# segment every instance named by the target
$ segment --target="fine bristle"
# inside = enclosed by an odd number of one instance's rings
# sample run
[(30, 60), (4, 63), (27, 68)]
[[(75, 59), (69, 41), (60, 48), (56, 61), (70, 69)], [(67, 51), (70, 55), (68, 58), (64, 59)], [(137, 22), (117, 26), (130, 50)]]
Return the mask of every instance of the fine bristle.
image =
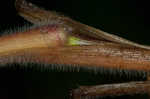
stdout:
[(19, 33), (26, 32), (32, 29), (39, 28), (43, 26), (50, 25), (56, 25), (57, 24), (58, 26), (58, 22), (54, 21), (56, 22), (50, 22), (38, 24), (33, 25), (28, 23), (25, 23), (23, 26), (18, 24), (17, 26), (15, 25), (14, 27), (10, 26), (5, 26), (7, 27), (6, 30), (2, 29), (0, 31), (0, 37), (14, 34)]
[(103, 75), (104, 77), (106, 76), (105, 80), (106, 79), (110, 79), (110, 80), (114, 79), (115, 80), (119, 79), (123, 79), (123, 81), (127, 80), (131, 81), (136, 80), (146, 80), (147, 78), (147, 72), (141, 71), (129, 70), (115, 69), (111, 68), (97, 67), (84, 66), (74, 65), (55, 64), (49, 64), (39, 63), (31, 62), (27, 62), (21, 63), (23, 62), (18, 63), (14, 63), (12, 62), (11, 64), (9, 63), (1, 65), (0, 64), (0, 69), (10, 70), (14, 70), (17, 71), (15, 70), (26, 72), (32, 71), (43, 72), (48, 72), (55, 71), (59, 72), (76, 73), (89, 73), (93, 75), (94, 76), (99, 75)]
[(33, 25), (29, 23), (25, 22), (21, 23), (23, 24), (18, 24), (20, 23), (13, 25), (9, 25), (9, 24), (2, 26), (4, 25), (1, 25), (0, 30), (0, 37), (13, 34), (18, 33), (24, 32), (28, 30), (33, 28)]

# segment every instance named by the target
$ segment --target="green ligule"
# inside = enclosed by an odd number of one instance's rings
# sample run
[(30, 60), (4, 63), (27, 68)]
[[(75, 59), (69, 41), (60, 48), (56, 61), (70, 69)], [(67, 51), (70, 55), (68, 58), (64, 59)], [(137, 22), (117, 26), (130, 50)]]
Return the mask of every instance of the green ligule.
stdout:
[(91, 41), (83, 40), (79, 38), (72, 36), (70, 36), (68, 41), (68, 45), (74, 45), (72, 46), (81, 45), (92, 45), (94, 43)]

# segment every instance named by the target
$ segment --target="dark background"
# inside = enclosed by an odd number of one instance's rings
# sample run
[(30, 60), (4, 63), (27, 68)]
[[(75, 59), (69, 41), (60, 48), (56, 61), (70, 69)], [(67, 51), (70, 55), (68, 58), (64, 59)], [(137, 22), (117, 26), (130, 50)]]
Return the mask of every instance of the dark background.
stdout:
[[(28, 64), (29, 68), (21, 68), (24, 64), (16, 64), (18, 65), (11, 64), (13, 68), (0, 68), (0, 98), (5, 99), (17, 98), (28, 99), (61, 99), (69, 99), (69, 92), (71, 89), (79, 87), (79, 85), (91, 85), (109, 83), (124, 82), (132, 80), (138, 80), (145, 79), (145, 76), (141, 75), (138, 77), (136, 72), (134, 75), (128, 75), (122, 76), (126, 73), (122, 72), (116, 73), (112, 75), (108, 71), (100, 72), (96, 74), (87, 70), (82, 70), (78, 73), (79, 72), (68, 72), (57, 69), (54, 70), (50, 68), (45, 68), (41, 69), (39, 64)], [(149, 40), (150, 34), (149, 3), (145, 1), (131, 0), (27, 0), (42, 7), (48, 10), (52, 10), (63, 13), (65, 15), (70, 17), (83, 23), (103, 30), (110, 33), (118, 35), (130, 40), (143, 44), (150, 45), (150, 38)], [(14, 0), (1, 0), (0, 5), (0, 31), (1, 35), (4, 31), (11, 29), (15, 29), (22, 26), (26, 24), (30, 24), (17, 14), (14, 5)], [(147, 95), (136, 95), (134, 96), (127, 96), (117, 97), (123, 99), (131, 98), (143, 99), (143, 98), (147, 99)], [(32, 65), (32, 68), (29, 67)], [(111, 97), (106, 97), (109, 98)]]

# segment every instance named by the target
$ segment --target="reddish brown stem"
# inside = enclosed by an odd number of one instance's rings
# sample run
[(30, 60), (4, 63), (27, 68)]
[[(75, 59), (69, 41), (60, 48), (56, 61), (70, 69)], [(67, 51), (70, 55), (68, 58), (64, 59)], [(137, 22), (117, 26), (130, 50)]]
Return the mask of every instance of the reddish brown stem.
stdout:
[(111, 84), (100, 85), (94, 86), (81, 86), (80, 88), (76, 89), (75, 88), (72, 92), (72, 95), (73, 99), (81, 99), (86, 97), (95, 96), (95, 97), (98, 96), (116, 96), (127, 95), (140, 94), (149, 93), (150, 91), (150, 81), (145, 81), (141, 82), (131, 82), (127, 83)]
[(148, 50), (137, 48), (132, 47), (128, 48), (129, 47), (122, 46), (115, 44), (105, 44), (107, 43), (99, 45), (83, 46), (74, 46), (51, 48), (35, 48), (25, 49), (17, 51), (12, 51), (5, 53), (1, 53), (0, 57), (1, 61), (3, 60), (2, 64), (3, 63), (10, 63), (9, 59), (10, 60), (14, 60), (11, 62), (18, 62), (18, 60), (23, 61), (21, 62), (26, 62), (25, 58), (26, 60), (27, 58), (28, 62), (35, 62), (49, 64), (62, 64), (79, 65), (85, 67), (100, 67), (111, 68), (120, 69), (139, 70), (150, 71), (150, 51)]

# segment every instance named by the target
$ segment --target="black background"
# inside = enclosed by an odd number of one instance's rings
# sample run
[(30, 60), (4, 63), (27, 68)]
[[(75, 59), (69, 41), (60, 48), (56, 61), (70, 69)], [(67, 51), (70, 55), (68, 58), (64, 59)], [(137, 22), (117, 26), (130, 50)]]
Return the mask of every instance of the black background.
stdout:
[[(27, 0), (48, 10), (53, 10), (64, 14), (70, 17), (83, 23), (103, 30), (110, 33), (118, 35), (130, 40), (143, 44), (150, 45), (150, 26), (149, 7), (148, 2), (140, 0), (83, 0)], [(33, 68), (22, 69), (17, 67), (14, 68), (4, 69), (1, 68), (0, 73), (0, 98), (7, 99), (15, 98), (30, 99), (34, 99), (32, 98), (39, 99), (69, 99), (69, 91), (74, 88), (78, 87), (80, 85), (90, 85), (107, 83), (118, 82), (122, 82), (130, 80), (134, 80), (132, 76), (128, 77), (129, 76), (117, 76), (120, 74), (118, 73), (112, 77), (112, 76), (105, 73), (103, 76), (102, 73), (95, 74), (86, 70), (81, 70), (81, 73), (75, 72), (67, 72), (59, 71), (58, 69), (54, 70), (50, 70), (46, 68), (42, 70), (38, 68), (38, 64), (36, 64), (37, 67)], [(14, 5), (14, 0), (0, 0), (0, 33), (11, 28), (14, 29), (23, 25), (29, 23), (19, 16), (16, 11)], [(135, 97), (131, 96), (123, 96), (118, 98), (124, 99), (131, 98), (129, 99), (136, 98), (140, 99), (147, 98), (147, 94), (143, 96), (137, 95)], [(136, 80), (139, 79), (135, 78)], [(21, 66), (23, 65), (18, 65)]]

